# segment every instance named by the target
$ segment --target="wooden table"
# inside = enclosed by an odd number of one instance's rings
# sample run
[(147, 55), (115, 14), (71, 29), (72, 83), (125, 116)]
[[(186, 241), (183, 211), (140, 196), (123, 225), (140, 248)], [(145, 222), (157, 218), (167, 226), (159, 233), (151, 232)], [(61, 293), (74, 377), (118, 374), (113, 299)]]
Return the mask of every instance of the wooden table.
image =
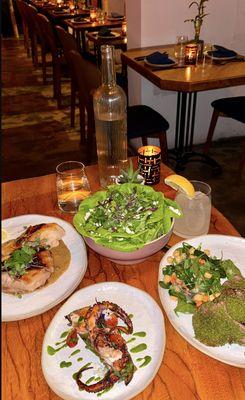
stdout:
[(98, 32), (88, 32), (86, 36), (89, 42), (90, 40), (94, 45), (94, 53), (95, 53), (98, 66), (100, 66), (101, 62), (101, 57), (100, 46), (104, 44), (112, 45), (116, 48), (118, 48), (122, 50), (122, 51), (126, 51), (127, 47), (127, 38), (124, 36), (120, 36), (116, 38), (105, 38), (101, 36), (98, 35)]
[(122, 61), (124, 65), (127, 65), (158, 87), (163, 90), (177, 91), (177, 100), (175, 142), (174, 157), (176, 161), (176, 171), (181, 170), (186, 163), (191, 160), (207, 162), (213, 169), (214, 173), (219, 173), (220, 169), (216, 162), (206, 155), (194, 153), (192, 149), (193, 143), (197, 97), (197, 93), (201, 91), (211, 90), (245, 84), (245, 61), (231, 61), (223, 65), (214, 63), (207, 61), (204, 68), (201, 62), (196, 66), (189, 66), (182, 68), (154, 69), (146, 65), (143, 60), (138, 60), (134, 58), (142, 57), (157, 51), (163, 52), (164, 51), (168, 52), (169, 56), (174, 56), (174, 45), (165, 45), (160, 46), (132, 49), (122, 54)]
[[(185, 341), (174, 329), (164, 314), (166, 329), (166, 348), (162, 364), (153, 382), (140, 394), (133, 399), (136, 400), (244, 400), (245, 370), (227, 365), (213, 359), (200, 352)], [(62, 303), (41, 315), (17, 322), (2, 323), (2, 344), (3, 400), (59, 400), (58, 396), (51, 391), (45, 381), (41, 369), (41, 351), (44, 334), (50, 322)], [(55, 175), (38, 177), (3, 183), (2, 204), (2, 219), (20, 215), (34, 213), (53, 216), (61, 218), (71, 223), (73, 216), (60, 212), (57, 206)], [(78, 289), (103, 281), (120, 281), (147, 291), (157, 302), (161, 306), (158, 294), (158, 271), (159, 263), (164, 253), (160, 251), (146, 261), (135, 266), (119, 266), (102, 257), (88, 249), (88, 269)], [(240, 236), (225, 217), (213, 207), (210, 228), (210, 233), (226, 234)], [(86, 170), (93, 192), (99, 188), (97, 166), (90, 166)], [(155, 186), (155, 190), (160, 190), (170, 197), (174, 197), (174, 191), (162, 183)], [(173, 171), (162, 164), (161, 181)], [(180, 239), (173, 234), (168, 245), (173, 245)]]
[(86, 32), (96, 31), (102, 28), (103, 27), (108, 27), (109, 29), (118, 28), (122, 26), (122, 20), (113, 21), (109, 20), (106, 19), (104, 23), (96, 22), (80, 23), (76, 21), (73, 19), (66, 19), (63, 24), (72, 29), (73, 34), (77, 41), (78, 46), (79, 50), (81, 48), (84, 53), (86, 50)]

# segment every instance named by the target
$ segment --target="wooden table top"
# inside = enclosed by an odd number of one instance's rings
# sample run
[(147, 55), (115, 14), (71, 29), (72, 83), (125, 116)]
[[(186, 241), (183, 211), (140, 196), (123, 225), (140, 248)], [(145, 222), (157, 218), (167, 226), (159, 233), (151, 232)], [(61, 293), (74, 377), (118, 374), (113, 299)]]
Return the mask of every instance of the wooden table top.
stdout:
[[(133, 400), (199, 400), (244, 400), (245, 370), (224, 364), (203, 354), (193, 347), (180, 336), (171, 325), (164, 312), (166, 331), (166, 346), (163, 361), (158, 372), (153, 381), (142, 393), (136, 396)], [(2, 364), (3, 380), (2, 391), (4, 400), (59, 400), (58, 396), (51, 391), (46, 383), (41, 370), (41, 353), (43, 338), (46, 330), (53, 317), (62, 304), (38, 316), (15, 322), (2, 323)], [(2, 184), (2, 219), (29, 213), (55, 216), (71, 222), (73, 216), (60, 212), (57, 205), (55, 174), (45, 176), (9, 182)], [(157, 302), (161, 306), (158, 294), (158, 272), (159, 262), (164, 254), (162, 250), (139, 265), (126, 267), (116, 265), (88, 249), (88, 266), (85, 276), (77, 289), (104, 281), (120, 281), (147, 291)], [(213, 207), (210, 228), (210, 233), (226, 234), (239, 236), (239, 234), (224, 216)], [(93, 192), (99, 188), (97, 166), (89, 166), (86, 171)], [(163, 191), (168, 197), (174, 197), (174, 191), (161, 182), (154, 189)], [(161, 181), (172, 172), (168, 167), (162, 165), (161, 174)], [(173, 245), (181, 239), (174, 235), (170, 239), (169, 245)]]
[(161, 46), (154, 46), (128, 50), (122, 54), (122, 62), (127, 65), (161, 89), (182, 92), (194, 92), (236, 86), (245, 84), (245, 61), (230, 61), (223, 65), (213, 63), (208, 59), (204, 68), (201, 63), (196, 66), (187, 66), (183, 68), (153, 69), (145, 64), (144, 61), (139, 61), (135, 60), (135, 57), (145, 56), (157, 51), (167, 51), (170, 57), (174, 57), (174, 45), (165, 45)]
[(94, 31), (103, 27), (114, 28), (123, 26), (122, 25), (122, 20), (113, 21), (109, 20), (104, 20), (106, 21), (102, 23), (98, 22), (94, 22), (82, 23), (77, 22), (73, 19), (66, 19), (64, 22), (64, 24), (76, 31)]

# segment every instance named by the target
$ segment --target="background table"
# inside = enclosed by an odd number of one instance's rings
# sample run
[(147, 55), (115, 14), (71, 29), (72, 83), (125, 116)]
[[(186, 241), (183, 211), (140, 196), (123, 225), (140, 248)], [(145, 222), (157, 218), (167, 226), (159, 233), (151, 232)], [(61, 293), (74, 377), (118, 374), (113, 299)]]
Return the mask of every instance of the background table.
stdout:
[[(174, 329), (164, 314), (166, 330), (166, 346), (162, 364), (153, 382), (140, 394), (136, 396), (134, 400), (229, 400), (244, 400), (245, 370), (227, 365), (213, 359), (200, 352), (183, 339)], [(53, 393), (44, 380), (41, 368), (41, 351), (44, 334), (50, 322), (62, 303), (41, 315), (17, 322), (2, 323), (2, 392), (4, 400), (59, 400), (58, 396)], [(9, 182), (2, 184), (2, 219), (32, 213), (55, 216), (71, 222), (73, 216), (60, 212), (57, 206), (55, 175), (39, 177)], [(86, 274), (78, 288), (105, 281), (121, 281), (146, 291), (161, 305), (158, 293), (158, 273), (159, 263), (164, 253), (160, 251), (141, 264), (130, 266), (119, 266), (102, 257), (88, 248), (88, 266)], [(210, 233), (226, 234), (240, 236), (225, 217), (213, 207), (210, 228)], [(99, 188), (97, 166), (89, 166), (86, 171), (93, 191)], [(155, 186), (155, 190), (161, 190), (169, 197), (174, 197), (174, 191), (162, 183)], [(173, 172), (162, 164), (161, 181)], [(172, 245), (180, 240), (177, 236), (173, 235), (168, 245)]]
[(138, 57), (143, 57), (156, 51), (162, 52), (166, 51), (170, 57), (174, 57), (174, 45), (160, 46), (132, 49), (122, 54), (122, 62), (130, 67), (162, 90), (176, 91), (178, 93), (177, 98), (176, 126), (175, 135), (175, 146), (173, 154), (176, 161), (176, 171), (181, 170), (186, 163), (191, 160), (196, 160), (203, 161), (212, 166), (214, 173), (219, 173), (220, 169), (216, 162), (206, 155), (194, 153), (192, 149), (193, 145), (197, 97), (197, 93), (201, 91), (211, 90), (245, 84), (245, 61), (230, 61), (225, 64), (217, 64), (213, 63), (209, 60), (207, 60), (205, 67), (200, 63), (196, 66), (189, 66), (182, 68), (176, 68), (162, 69), (152, 68), (146, 65), (143, 60), (137, 60)]

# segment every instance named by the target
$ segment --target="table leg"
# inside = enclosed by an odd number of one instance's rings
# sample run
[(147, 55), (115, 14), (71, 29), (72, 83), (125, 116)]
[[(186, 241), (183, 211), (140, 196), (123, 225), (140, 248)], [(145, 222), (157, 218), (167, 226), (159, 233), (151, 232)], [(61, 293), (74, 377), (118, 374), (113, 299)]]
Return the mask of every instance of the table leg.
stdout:
[(175, 168), (176, 172), (184, 170), (185, 166), (188, 162), (199, 162), (207, 164), (212, 167), (212, 171), (216, 176), (222, 172), (221, 168), (216, 161), (207, 155), (202, 153), (198, 153), (193, 151), (193, 143), (195, 123), (195, 119), (197, 99), (197, 92), (178, 92), (177, 101), (176, 126), (175, 137), (175, 148), (172, 150), (170, 150), (170, 160), (172, 159), (176, 162)]

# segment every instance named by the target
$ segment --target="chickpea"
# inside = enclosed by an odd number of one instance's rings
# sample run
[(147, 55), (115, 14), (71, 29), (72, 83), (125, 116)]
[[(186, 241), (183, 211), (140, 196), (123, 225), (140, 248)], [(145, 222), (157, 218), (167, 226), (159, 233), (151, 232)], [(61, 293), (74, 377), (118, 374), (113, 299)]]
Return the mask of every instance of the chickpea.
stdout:
[(210, 254), (210, 250), (206, 249), (205, 248), (204, 253), (209, 256)]
[(182, 257), (180, 256), (176, 256), (175, 259), (177, 263), (180, 263), (182, 261)]
[(211, 273), (207, 271), (207, 272), (204, 273), (204, 277), (208, 279), (209, 279), (213, 276), (212, 275)]
[(167, 258), (167, 262), (170, 264), (172, 264), (174, 260), (174, 258), (170, 256), (168, 257)]
[(171, 276), (167, 275), (164, 275), (164, 276), (163, 280), (165, 284), (169, 283), (171, 280)]
[(213, 294), (212, 293), (209, 297), (209, 300), (212, 301), (215, 299), (215, 295)]
[(179, 250), (175, 250), (173, 254), (173, 255), (175, 258), (180, 256), (180, 251)]
[(199, 293), (197, 294), (193, 297), (193, 299), (195, 302), (199, 301), (203, 301), (203, 294)]

